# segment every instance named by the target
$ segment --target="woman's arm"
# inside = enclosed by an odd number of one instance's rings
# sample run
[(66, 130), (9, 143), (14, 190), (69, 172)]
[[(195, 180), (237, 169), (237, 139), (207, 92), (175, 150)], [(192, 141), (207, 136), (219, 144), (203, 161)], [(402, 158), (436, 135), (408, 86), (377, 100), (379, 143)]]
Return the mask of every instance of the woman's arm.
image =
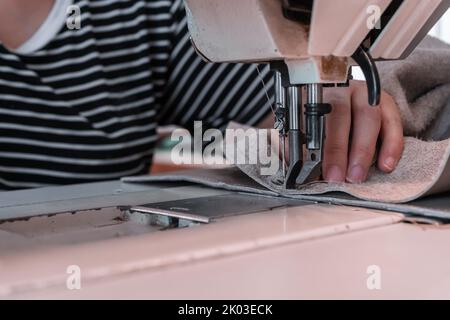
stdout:
[(377, 157), (377, 167), (387, 174), (395, 169), (403, 152), (403, 130), (398, 108), (393, 98), (387, 92), (382, 92), (380, 106), (372, 107), (368, 105), (366, 82), (358, 81), (351, 81), (349, 88), (335, 88), (326, 90), (324, 99), (333, 105), (333, 111), (327, 118), (327, 128), (323, 164), (324, 178), (330, 181), (360, 183), (365, 181), (376, 154), (377, 142), (381, 141), (381, 147)]

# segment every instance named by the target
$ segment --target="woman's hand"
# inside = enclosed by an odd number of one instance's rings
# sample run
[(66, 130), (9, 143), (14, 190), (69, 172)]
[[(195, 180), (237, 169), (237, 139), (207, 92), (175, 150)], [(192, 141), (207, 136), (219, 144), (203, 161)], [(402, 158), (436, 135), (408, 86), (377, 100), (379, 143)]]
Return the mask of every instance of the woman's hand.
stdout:
[(377, 165), (379, 169), (387, 173), (393, 171), (398, 163), (403, 151), (403, 130), (399, 110), (393, 98), (387, 92), (382, 92), (380, 106), (372, 107), (368, 105), (366, 82), (360, 81), (351, 81), (349, 88), (325, 88), (324, 93), (324, 100), (333, 106), (333, 112), (327, 115), (327, 125), (324, 151), (323, 174), (325, 180), (332, 182), (341, 182), (360, 183), (365, 181), (376, 154), (378, 138), (380, 139), (381, 147), (377, 156)]

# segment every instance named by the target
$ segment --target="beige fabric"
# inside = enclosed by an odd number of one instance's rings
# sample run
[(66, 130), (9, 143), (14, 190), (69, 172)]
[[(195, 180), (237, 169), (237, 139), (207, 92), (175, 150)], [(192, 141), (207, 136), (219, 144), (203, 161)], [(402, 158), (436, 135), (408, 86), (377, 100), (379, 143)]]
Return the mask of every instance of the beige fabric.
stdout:
[[(431, 37), (427, 37), (406, 60), (382, 62), (377, 64), (380, 74), (383, 89), (394, 97), (400, 109), (405, 135), (439, 139), (450, 138), (448, 134), (436, 134), (443, 129), (438, 127), (439, 115), (450, 114), (443, 109), (450, 109), (450, 45)], [(444, 123), (450, 124), (450, 119), (443, 119)]]
[[(285, 190), (280, 182), (282, 176), (280, 171), (274, 176), (261, 175), (261, 165), (247, 165), (237, 164), (238, 168), (252, 179), (269, 189), (283, 195), (317, 195), (335, 191), (344, 192), (360, 199), (365, 200), (392, 203), (405, 203), (419, 198), (423, 196), (450, 190), (450, 140), (435, 142), (425, 142), (408, 136), (405, 141), (405, 147), (403, 155), (396, 169), (390, 174), (384, 173), (373, 167), (366, 182), (358, 184), (341, 183), (343, 184), (329, 183), (322, 181), (300, 186), (295, 190)], [(239, 153), (248, 153), (248, 150), (238, 149)]]

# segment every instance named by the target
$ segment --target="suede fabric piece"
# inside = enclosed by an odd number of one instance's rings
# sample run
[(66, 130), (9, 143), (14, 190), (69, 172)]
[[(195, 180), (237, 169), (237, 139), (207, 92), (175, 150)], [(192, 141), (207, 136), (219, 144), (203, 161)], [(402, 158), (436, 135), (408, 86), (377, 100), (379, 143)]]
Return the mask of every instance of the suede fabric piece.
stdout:
[[(362, 200), (374, 201), (388, 203), (404, 203), (412, 201), (424, 196), (446, 191), (450, 191), (450, 140), (435, 142), (427, 142), (414, 138), (405, 138), (405, 148), (401, 159), (396, 169), (390, 174), (382, 172), (375, 167), (372, 167), (366, 182), (360, 184), (340, 183), (331, 183), (320, 181), (298, 186), (295, 190), (287, 190), (283, 188), (281, 170), (274, 176), (261, 175), (261, 165), (237, 164), (238, 168), (252, 179), (268, 189), (282, 195), (294, 196), (311, 195), (320, 195), (332, 192), (343, 192)], [(248, 149), (238, 150), (238, 152), (248, 153)]]
[[(221, 170), (194, 170), (153, 176), (131, 177), (122, 180), (126, 182), (188, 181), (212, 187), (236, 191), (254, 193), (264, 195), (277, 195), (302, 199), (315, 199), (308, 196), (327, 195), (337, 192), (342, 192), (362, 200), (394, 204), (410, 202), (424, 196), (438, 193), (450, 190), (450, 139), (438, 142), (427, 142), (410, 137), (405, 139), (405, 149), (402, 157), (396, 169), (389, 175), (373, 167), (366, 182), (359, 184), (353, 184), (345, 183), (339, 184), (320, 181), (298, 186), (296, 190), (287, 190), (283, 187), (281, 169), (274, 175), (261, 175), (261, 164), (238, 164), (234, 167)], [(236, 144), (243, 149), (237, 149), (238, 153), (248, 154), (248, 145), (242, 144)], [(238, 126), (233, 124), (234, 129)]]
[(426, 37), (422, 42), (406, 60), (389, 61), (377, 63), (383, 90), (393, 96), (400, 110), (405, 135), (419, 137), (426, 139), (442, 140), (450, 137), (449, 125), (450, 119), (446, 116), (450, 115), (450, 45), (431, 37)]

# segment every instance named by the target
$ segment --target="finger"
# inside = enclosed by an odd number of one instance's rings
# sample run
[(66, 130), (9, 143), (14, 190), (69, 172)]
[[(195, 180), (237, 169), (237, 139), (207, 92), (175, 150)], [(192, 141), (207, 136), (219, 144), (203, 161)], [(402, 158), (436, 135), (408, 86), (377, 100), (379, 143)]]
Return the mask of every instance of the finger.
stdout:
[(332, 88), (324, 90), (324, 96), (325, 100), (332, 105), (332, 112), (326, 118), (326, 136), (324, 148), (323, 175), (324, 179), (331, 182), (344, 182), (346, 177), (348, 152), (349, 137), (351, 126), (351, 96), (349, 88)]
[(402, 155), (404, 143), (403, 136), (403, 129), (400, 115), (398, 107), (394, 100), (390, 95), (383, 93), (381, 99), (381, 131), (382, 143), (380, 152), (378, 158), (378, 166), (380, 170), (388, 173), (393, 171), (396, 167)]
[(352, 139), (347, 172), (347, 181), (353, 183), (360, 183), (366, 180), (369, 170), (373, 162), (373, 158), (375, 153), (377, 141), (380, 132), (381, 124), (381, 120), (380, 107), (375, 107), (369, 106), (366, 86), (356, 82), (353, 87), (352, 94)]

